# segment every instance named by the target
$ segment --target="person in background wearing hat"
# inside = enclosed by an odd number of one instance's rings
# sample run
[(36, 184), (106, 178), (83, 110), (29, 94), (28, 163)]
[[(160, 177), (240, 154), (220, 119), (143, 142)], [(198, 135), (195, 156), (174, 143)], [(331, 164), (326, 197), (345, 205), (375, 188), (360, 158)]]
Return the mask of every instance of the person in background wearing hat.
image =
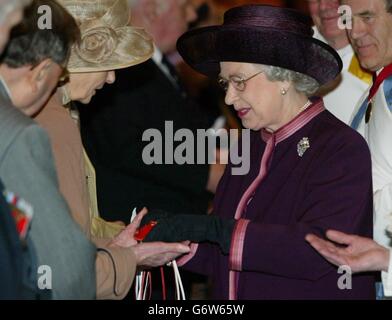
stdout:
[[(66, 299), (94, 299), (96, 290), (94, 265), (96, 248), (85, 236), (72, 218), (67, 205), (59, 190), (53, 159), (47, 134), (30, 117), (43, 106), (56, 86), (68, 58), (70, 46), (77, 38), (79, 31), (74, 19), (54, 0), (34, 0), (25, 10), (22, 22), (13, 29), (9, 41), (0, 61), (0, 176), (7, 189), (15, 193), (17, 197), (13, 197), (13, 204), (17, 206), (24, 201), (31, 205), (33, 213), (30, 230), (27, 234), (27, 241), (31, 238), (37, 257), (37, 267), (31, 266), (32, 279), (37, 278), (41, 281), (35, 281), (34, 286), (42, 294), (41, 298)], [(51, 29), (40, 29), (38, 23), (40, 17), (38, 9), (42, 6), (50, 6), (53, 20)], [(10, 280), (17, 281), (9, 273)]]
[[(129, 243), (111, 241), (113, 236), (122, 230), (114, 224), (107, 224), (101, 219), (97, 219), (98, 211), (93, 209), (97, 207), (95, 193), (89, 194), (85, 178), (94, 180), (94, 170), (92, 166), (84, 166), (90, 163), (84, 152), (77, 121), (77, 112), (72, 107), (71, 101), (78, 101), (87, 105), (94, 94), (106, 84), (115, 82), (115, 70), (132, 66), (151, 58), (153, 46), (150, 36), (141, 29), (128, 26), (129, 12), (126, 0), (99, 1), (59, 0), (77, 21), (81, 31), (81, 41), (73, 47), (67, 68), (70, 73), (69, 80), (58, 89), (35, 119), (49, 133), (59, 179), (60, 188), (70, 207), (72, 215), (86, 234), (96, 244), (98, 251), (96, 262), (97, 282), (97, 299), (121, 299), (127, 294), (133, 281), (136, 267), (141, 266), (153, 267), (163, 265), (181, 254), (189, 252), (189, 247), (183, 244), (167, 243), (138, 243), (134, 240)], [(134, 223), (130, 225), (132, 237), (138, 226), (139, 216)], [(92, 227), (95, 229), (92, 236)], [(95, 190), (95, 185), (90, 186)]]
[[(87, 152), (95, 168), (97, 177), (97, 194), (99, 210), (102, 217), (108, 220), (122, 220), (125, 224), (129, 221), (132, 210), (136, 207), (144, 207), (167, 210), (174, 214), (184, 212), (199, 214), (206, 214), (211, 196), (209, 192), (214, 193), (224, 170), (225, 164), (184, 164), (170, 163), (147, 165), (142, 158), (143, 152), (148, 143), (142, 139), (145, 131), (153, 128), (164, 134), (167, 120), (172, 123), (174, 132), (185, 128), (191, 130), (196, 137), (197, 129), (208, 129), (214, 122), (203, 109), (188, 96), (174, 67), (167, 57), (176, 51), (176, 41), (188, 28), (188, 24), (194, 21), (197, 17), (194, 6), (190, 0), (129, 0), (132, 17), (132, 25), (143, 28), (153, 37), (155, 46), (152, 59), (132, 68), (118, 70), (116, 83), (99, 91), (86, 108), (79, 106), (80, 114), (82, 139)], [(182, 273), (185, 288), (191, 287), (188, 283), (197, 280), (195, 276)], [(174, 149), (181, 143), (175, 141)], [(152, 295), (161, 297), (160, 292)], [(156, 276), (152, 278), (159, 278), (159, 269)], [(197, 154), (196, 148), (191, 150)], [(159, 288), (160, 283), (153, 287)], [(168, 281), (169, 285), (174, 282)]]
[[(392, 246), (391, 233), (387, 231), (391, 224), (392, 202), (392, 151), (390, 147), (392, 132), (391, 114), (392, 110), (392, 40), (391, 36), (392, 28), (392, 0), (342, 0), (340, 4), (350, 6), (352, 11), (351, 19), (352, 29), (348, 30), (348, 35), (354, 49), (358, 56), (362, 67), (374, 72), (374, 82), (369, 91), (365, 93), (353, 115), (351, 126), (363, 135), (368, 142), (372, 158), (373, 185), (374, 191), (374, 240), (386, 249), (391, 250)], [(392, 273), (383, 272), (381, 276), (384, 287), (378, 286), (377, 295), (378, 299), (382, 299), (384, 295), (392, 296)], [(357, 253), (356, 249), (360, 248), (355, 241), (363, 241), (358, 237), (354, 238), (352, 243), (347, 243), (343, 235), (342, 242), (349, 245), (349, 248), (353, 248), (353, 253)], [(367, 264), (380, 264), (372, 261), (373, 256), (363, 255), (364, 259), (368, 258)], [(392, 265), (391, 259), (388, 264)]]
[(213, 297), (220, 299), (371, 299), (375, 297), (374, 276), (367, 274), (353, 275), (351, 291), (340, 286), (338, 270), (317, 254), (304, 238), (310, 232), (321, 235), (330, 227), (370, 237), (372, 233), (372, 191), (370, 154), (364, 139), (325, 109), (322, 98), (309, 98), (319, 87), (333, 81), (340, 72), (342, 65), (340, 58), (331, 47), (312, 37), (311, 22), (308, 17), (289, 9), (258, 5), (249, 5), (231, 9), (226, 12), (223, 25), (191, 30), (179, 39), (177, 47), (184, 60), (196, 70), (210, 76), (219, 76), (219, 82), (226, 91), (226, 104), (234, 106), (245, 128), (251, 129), (250, 148), (241, 150), (250, 157), (250, 172), (245, 175), (234, 175), (231, 170), (236, 166), (229, 164), (219, 185), (214, 203), (214, 214), (210, 216), (173, 216), (151, 212), (142, 221), (157, 220), (157, 224), (145, 240), (177, 241), (187, 239), (200, 244), (191, 244), (191, 253), (181, 258), (178, 263), (188, 269), (212, 276)]
[(328, 44), (336, 50), (343, 62), (343, 68), (341, 74), (325, 88), (321, 89), (320, 93), (322, 94), (326, 108), (339, 119), (349, 125), (354, 110), (360, 99), (370, 85), (373, 76), (368, 72), (361, 68), (357, 57), (354, 53), (349, 41), (346, 30), (339, 25), (339, 20), (343, 20), (339, 12), (339, 0), (307, 0), (311, 16), (315, 25), (313, 29), (315, 32), (313, 36), (317, 39), (322, 41)]
[[(120, 70), (117, 74), (117, 80), (115, 84), (100, 91), (87, 108), (80, 108), (83, 143), (97, 171), (97, 185), (99, 207), (103, 217), (128, 222), (130, 213), (135, 206), (146, 206), (150, 208), (165, 209), (177, 214), (185, 209), (187, 212), (205, 214), (207, 210), (208, 196), (207, 191), (214, 192), (224, 169), (224, 165), (216, 164), (185, 164), (149, 165), (145, 164), (142, 157), (143, 151), (147, 144), (142, 138), (145, 131), (152, 128), (165, 132), (165, 121), (172, 121), (174, 132), (179, 129), (187, 128), (196, 134), (196, 129), (208, 129), (212, 124), (202, 110), (185, 92), (173, 65), (169, 62), (167, 56), (176, 51), (176, 42), (181, 34), (187, 31), (188, 24), (196, 19), (195, 9), (190, 0), (128, 0), (131, 8), (133, 25), (143, 28), (153, 36), (155, 47), (152, 59), (133, 68)], [(174, 142), (174, 148), (180, 143)]]

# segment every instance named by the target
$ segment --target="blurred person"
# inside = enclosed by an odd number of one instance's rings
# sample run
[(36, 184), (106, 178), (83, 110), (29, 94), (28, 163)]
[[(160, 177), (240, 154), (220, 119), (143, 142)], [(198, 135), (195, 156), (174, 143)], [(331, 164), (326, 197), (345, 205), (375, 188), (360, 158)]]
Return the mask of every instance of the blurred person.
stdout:
[(355, 108), (364, 93), (370, 85), (372, 78), (371, 74), (363, 69), (360, 65), (358, 59), (351, 46), (345, 28), (340, 27), (342, 18), (338, 10), (340, 5), (338, 0), (307, 0), (310, 13), (314, 23), (315, 38), (328, 44), (336, 50), (343, 62), (343, 68), (340, 76), (330, 85), (321, 91), (327, 109), (339, 119), (347, 124), (349, 124)]
[(8, 41), (10, 31), (13, 26), (19, 23), (23, 16), (23, 8), (31, 2), (31, 0), (0, 0), (0, 53), (2, 52), (5, 46)]
[[(361, 66), (373, 73), (373, 84), (364, 94), (354, 111), (351, 121), (351, 127), (363, 135), (368, 143), (371, 152), (372, 162), (374, 217), (374, 240), (380, 245), (388, 249), (392, 248), (392, 243), (387, 231), (390, 221), (392, 209), (392, 153), (389, 138), (392, 134), (391, 112), (392, 108), (392, 41), (389, 34), (392, 30), (392, 0), (342, 0), (340, 4), (350, 6), (352, 13), (347, 17), (352, 28), (347, 31), (351, 44), (359, 59)], [(383, 288), (379, 284), (377, 292), (378, 299), (383, 299)], [(383, 284), (387, 283), (387, 279), (383, 276)]]
[[(147, 165), (142, 158), (143, 150), (149, 142), (143, 141), (143, 134), (149, 129), (155, 129), (164, 134), (166, 121), (173, 123), (173, 132), (185, 128), (191, 130), (195, 137), (197, 129), (207, 129), (215, 122), (187, 94), (174, 66), (169, 60), (169, 56), (175, 52), (177, 38), (188, 29), (188, 25), (197, 18), (195, 7), (191, 0), (129, 0), (132, 17), (132, 25), (145, 29), (154, 39), (155, 49), (152, 59), (135, 67), (119, 70), (116, 74), (117, 82), (97, 92), (88, 107), (79, 106), (81, 125), (82, 140), (96, 172), (98, 206), (101, 216), (107, 220), (129, 222), (131, 211), (136, 207), (145, 207), (167, 210), (175, 214), (184, 211), (196, 214), (206, 214), (211, 196), (209, 192), (214, 192), (226, 166), (219, 164), (159, 164)], [(173, 142), (175, 149), (181, 142)], [(197, 154), (196, 147), (192, 151)], [(184, 273), (184, 283), (187, 277)], [(164, 140), (171, 136), (164, 136)]]
[[(96, 170), (98, 203), (101, 214), (106, 219), (127, 222), (134, 207), (145, 207), (169, 210), (174, 213), (180, 212), (184, 209), (189, 212), (205, 214), (209, 197), (207, 191), (214, 192), (224, 169), (224, 165), (192, 164), (164, 164), (146, 165), (142, 158), (143, 151), (147, 143), (142, 138), (145, 131), (153, 128), (165, 133), (165, 121), (172, 121), (174, 133), (177, 129), (187, 128), (196, 134), (196, 129), (208, 129), (212, 122), (186, 94), (173, 66), (167, 59), (167, 55), (175, 51), (176, 41), (181, 34), (187, 30), (188, 24), (196, 18), (195, 10), (190, 1), (178, 0), (159, 1), (155, 0), (131, 0), (132, 24), (143, 28), (152, 35), (156, 46), (152, 59), (144, 63), (129, 69), (119, 70), (116, 83), (99, 91), (87, 108), (80, 107), (83, 143)], [(180, 142), (173, 142), (175, 148)]]

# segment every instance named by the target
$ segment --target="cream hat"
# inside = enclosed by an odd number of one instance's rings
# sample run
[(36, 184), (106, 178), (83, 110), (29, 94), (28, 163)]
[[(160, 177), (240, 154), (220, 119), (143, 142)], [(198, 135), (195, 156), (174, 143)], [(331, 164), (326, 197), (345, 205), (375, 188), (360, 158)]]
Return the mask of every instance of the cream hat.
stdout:
[(58, 0), (71, 14), (77, 22), (81, 32), (81, 41), (73, 46), (67, 68), (70, 73), (77, 73), (107, 71), (124, 68), (139, 64), (147, 60), (152, 56), (154, 48), (151, 36), (142, 29), (129, 26), (130, 15), (127, 0)]

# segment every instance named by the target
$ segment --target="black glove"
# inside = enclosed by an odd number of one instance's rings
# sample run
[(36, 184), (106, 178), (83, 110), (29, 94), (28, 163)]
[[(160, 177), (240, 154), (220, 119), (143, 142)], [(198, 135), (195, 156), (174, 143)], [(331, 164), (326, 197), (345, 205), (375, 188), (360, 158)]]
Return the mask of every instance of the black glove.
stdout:
[(141, 225), (143, 225), (151, 221), (157, 221), (157, 224), (146, 237), (144, 241), (149, 242), (153, 241), (174, 242), (178, 242), (188, 240), (199, 243), (207, 241), (218, 244), (224, 254), (228, 254), (230, 251), (231, 238), (236, 220), (232, 219), (226, 220), (214, 215), (193, 215), (183, 214), (173, 215), (160, 211), (149, 213), (143, 218)]

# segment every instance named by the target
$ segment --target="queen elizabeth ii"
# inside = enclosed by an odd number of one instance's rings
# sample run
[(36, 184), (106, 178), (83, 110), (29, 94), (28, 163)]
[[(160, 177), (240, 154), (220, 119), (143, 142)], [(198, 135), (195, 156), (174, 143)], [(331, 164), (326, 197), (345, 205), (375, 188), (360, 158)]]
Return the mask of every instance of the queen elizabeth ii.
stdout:
[(283, 8), (259, 5), (248, 5), (231, 9), (226, 12), (223, 25), (192, 30), (183, 35), (178, 41), (178, 50), (186, 62), (197, 71), (209, 76), (215, 76), (226, 92), (225, 103), (234, 107), (244, 127), (252, 130), (250, 147), (249, 154), (251, 162), (249, 174), (239, 176), (231, 175), (233, 164), (229, 164), (219, 185), (214, 202), (214, 213), (210, 216), (173, 215), (152, 214), (145, 216), (147, 220), (155, 219), (159, 222), (146, 239), (170, 241), (189, 240), (194, 242), (191, 253), (181, 258), (178, 263), (186, 269), (208, 275), (213, 279), (213, 298), (225, 299), (370, 299), (374, 297), (373, 276), (366, 274), (352, 276), (352, 290), (340, 290), (338, 283), (340, 275), (334, 267), (317, 254), (305, 240), (305, 234), (312, 233), (321, 235), (330, 228), (357, 234), (370, 236), (372, 232), (372, 189), (370, 156), (366, 142), (355, 132), (326, 110), (322, 98), (312, 97), (319, 87), (333, 81), (341, 70), (342, 64), (336, 52), (325, 44), (312, 38), (311, 19), (295, 11)]

